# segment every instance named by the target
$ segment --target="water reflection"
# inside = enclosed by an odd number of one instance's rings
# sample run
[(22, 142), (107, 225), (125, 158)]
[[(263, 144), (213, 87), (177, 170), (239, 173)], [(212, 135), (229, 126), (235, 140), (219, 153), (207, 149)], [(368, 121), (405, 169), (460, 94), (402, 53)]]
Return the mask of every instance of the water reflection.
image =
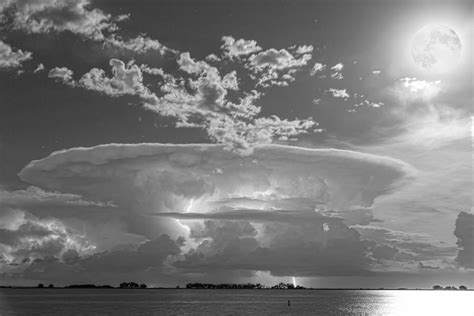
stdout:
[[(180, 289), (158, 290), (148, 289), (144, 290), (70, 289), (0, 289), (0, 315), (98, 315), (248, 315), (315, 315), (414, 316), (474, 316), (474, 291), (428, 291), (352, 290), (192, 290)], [(291, 306), (287, 305), (290, 299)]]
[(416, 315), (448, 316), (474, 315), (474, 292), (470, 291), (391, 291), (387, 292), (386, 303), (381, 315), (399, 316)]

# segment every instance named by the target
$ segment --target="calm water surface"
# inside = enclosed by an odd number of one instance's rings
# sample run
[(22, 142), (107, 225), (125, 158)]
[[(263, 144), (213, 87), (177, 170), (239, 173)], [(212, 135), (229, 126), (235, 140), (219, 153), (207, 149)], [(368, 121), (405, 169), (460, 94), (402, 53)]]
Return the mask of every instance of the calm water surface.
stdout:
[[(420, 316), (425, 315), (474, 316), (474, 291), (396, 291), (318, 290), (172, 290), (149, 290), (57, 289), (0, 289), (0, 316), (13, 315), (381, 315)], [(288, 300), (292, 302), (288, 307)]]

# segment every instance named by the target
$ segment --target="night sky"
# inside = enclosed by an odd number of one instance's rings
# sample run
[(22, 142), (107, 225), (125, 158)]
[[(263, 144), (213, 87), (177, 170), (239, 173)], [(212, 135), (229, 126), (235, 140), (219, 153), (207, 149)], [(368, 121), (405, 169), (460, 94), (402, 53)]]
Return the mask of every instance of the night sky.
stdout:
[[(0, 284), (73, 283), (120, 283), (126, 279), (158, 286), (172, 286), (189, 282), (287, 282), (293, 277), (304, 286), (341, 287), (430, 287), (434, 284), (465, 284), (474, 287), (474, 216), (472, 212), (472, 60), (473, 14), (472, 1), (172, 1), (133, 0), (26, 1), (0, 0)], [(412, 56), (416, 43), (424, 47), (421, 62)], [(426, 25), (429, 33), (416, 33)]]

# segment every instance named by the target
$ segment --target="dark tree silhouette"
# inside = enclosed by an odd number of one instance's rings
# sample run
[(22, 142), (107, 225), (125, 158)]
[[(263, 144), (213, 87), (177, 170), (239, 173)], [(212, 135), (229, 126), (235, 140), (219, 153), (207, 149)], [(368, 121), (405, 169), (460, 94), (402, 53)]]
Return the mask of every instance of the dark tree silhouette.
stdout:
[[(244, 284), (223, 283), (219, 284), (199, 283), (189, 283), (185, 285), (187, 289), (262, 289), (267, 287), (259, 283), (255, 284), (250, 283)], [(294, 285), (289, 283), (280, 283), (273, 286), (272, 289), (295, 289)], [(297, 286), (296, 289), (304, 289), (304, 286)]]
[(104, 285), (86, 284), (75, 284), (71, 285), (65, 286), (65, 288), (113, 288), (112, 286), (108, 285)]
[[(134, 289), (142, 287), (137, 283), (133, 282), (124, 282), (119, 285), (120, 288)], [(144, 284), (141, 285), (145, 285), (145, 289), (146, 287), (146, 285)]]

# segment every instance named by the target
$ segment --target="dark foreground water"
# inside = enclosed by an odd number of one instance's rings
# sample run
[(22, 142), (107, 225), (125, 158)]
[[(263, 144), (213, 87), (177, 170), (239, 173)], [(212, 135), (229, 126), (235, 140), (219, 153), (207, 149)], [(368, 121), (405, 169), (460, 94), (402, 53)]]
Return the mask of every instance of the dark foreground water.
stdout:
[[(403, 291), (311, 290), (168, 290), (74, 289), (0, 289), (0, 316), (13, 315), (380, 315), (421, 316), (425, 315), (474, 316), (474, 291)], [(292, 302), (288, 307), (288, 300)]]

